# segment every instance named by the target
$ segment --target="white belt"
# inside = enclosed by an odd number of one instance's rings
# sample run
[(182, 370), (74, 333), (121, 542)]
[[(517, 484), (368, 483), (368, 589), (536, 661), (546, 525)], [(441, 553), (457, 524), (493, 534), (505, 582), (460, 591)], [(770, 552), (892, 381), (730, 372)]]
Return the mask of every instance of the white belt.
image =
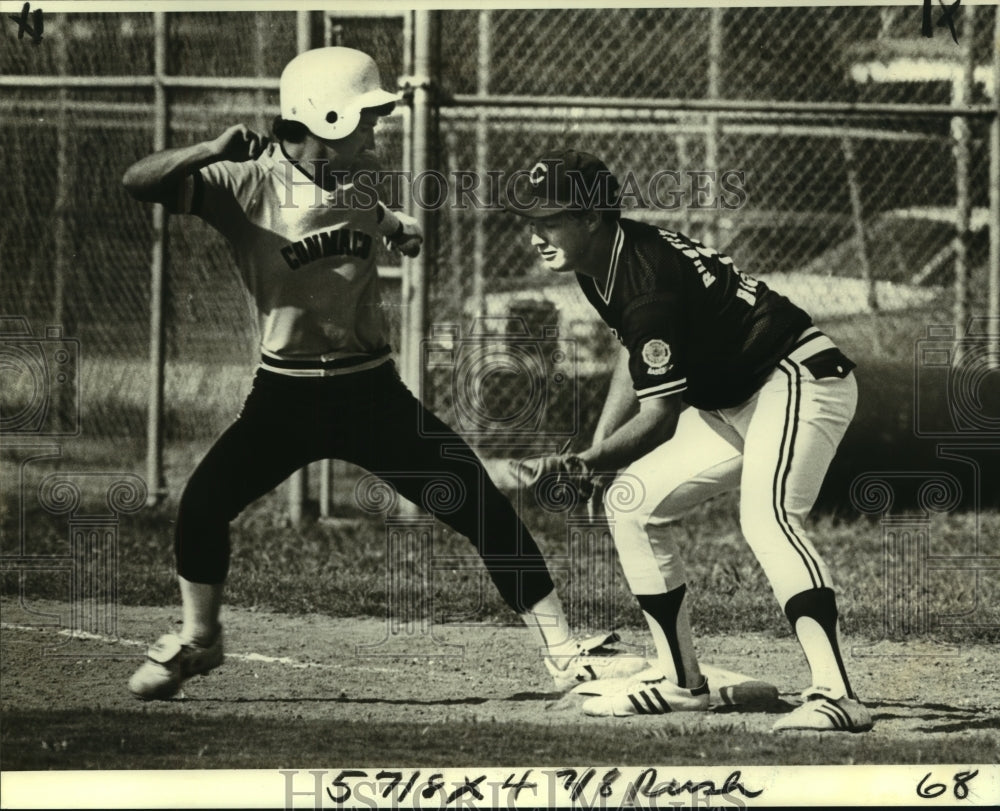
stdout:
[(800, 335), (795, 346), (787, 355), (787, 359), (793, 362), (800, 363), (825, 350), (837, 348), (833, 341), (816, 327), (810, 327)]
[(391, 354), (387, 351), (383, 355), (374, 357), (368, 356), (361, 356), (354, 358), (343, 358), (332, 361), (317, 360), (313, 361), (290, 361), (271, 357), (263, 353), (258, 368), (274, 373), (292, 377), (329, 377), (350, 374), (373, 369), (391, 360)]

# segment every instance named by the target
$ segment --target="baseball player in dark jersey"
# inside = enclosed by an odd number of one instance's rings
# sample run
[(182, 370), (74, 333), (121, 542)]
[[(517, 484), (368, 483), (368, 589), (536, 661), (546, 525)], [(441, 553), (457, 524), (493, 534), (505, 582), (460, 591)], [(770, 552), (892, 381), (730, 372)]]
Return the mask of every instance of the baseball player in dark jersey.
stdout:
[(189, 479), (180, 500), (174, 541), (183, 611), (182, 631), (159, 639), (128, 684), (140, 700), (175, 696), (184, 680), (217, 667), (224, 660), (220, 609), (230, 561), (229, 524), (243, 509), (306, 464), (324, 458), (341, 458), (374, 472), (416, 504), (438, 481), (455, 494), (452, 500), (424, 506), (474, 543), (503, 599), (534, 630), (545, 654), (544, 661), (559, 688), (615, 673), (633, 672), (644, 665), (640, 658), (609, 656), (601, 644), (591, 655), (573, 636), (537, 545), (467, 444), (424, 410), (401, 381), (392, 362), (375, 261), (376, 240), (384, 237), (410, 256), (420, 250), (421, 236), (415, 220), (389, 210), (356, 183), (358, 169), (370, 164), (377, 121), (391, 111), (398, 97), (382, 88), (374, 60), (358, 50), (336, 47), (305, 51), (287, 65), (280, 80), (280, 109), (271, 142), (237, 124), (213, 140), (146, 156), (128, 169), (122, 181), (133, 197), (202, 218), (228, 239), (243, 281), (255, 301), (261, 332), (261, 360), (248, 398), (236, 421), (219, 437)]
[(657, 667), (628, 679), (588, 685), (584, 712), (610, 716), (706, 710), (709, 690), (695, 654), (685, 600), (686, 583), (681, 557), (668, 527), (692, 507), (720, 493), (740, 488), (740, 525), (802, 647), (814, 682), (803, 694), (803, 703), (776, 723), (773, 728), (863, 731), (872, 727), (871, 715), (853, 693), (838, 642), (838, 611), (829, 571), (802, 526), (856, 407), (857, 392), (852, 363), (798, 306), (737, 269), (732, 259), (683, 234), (620, 217), (616, 179), (596, 156), (571, 150), (550, 153), (535, 162), (507, 206), (530, 222), (532, 245), (549, 271), (574, 273), (582, 291), (624, 347), (591, 447), (576, 455), (535, 460), (532, 471), (537, 477), (561, 470), (587, 480), (590, 471), (622, 471), (641, 482), (645, 491), (638, 509), (614, 515), (612, 530), (624, 573), (648, 621), (657, 652)]

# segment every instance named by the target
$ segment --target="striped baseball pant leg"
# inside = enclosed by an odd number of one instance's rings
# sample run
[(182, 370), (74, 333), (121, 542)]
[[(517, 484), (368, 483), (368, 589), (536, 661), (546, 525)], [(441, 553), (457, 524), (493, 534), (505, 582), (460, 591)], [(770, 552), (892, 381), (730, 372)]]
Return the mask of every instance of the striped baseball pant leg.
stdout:
[(744, 459), (741, 483), (740, 522), (743, 534), (766, 574), (779, 603), (783, 608), (791, 597), (809, 589), (832, 588), (829, 571), (805, 531), (804, 522), (815, 501), (838, 446), (854, 414), (857, 401), (857, 386), (853, 373), (844, 378), (830, 377), (816, 380), (805, 366), (784, 359), (749, 405), (723, 412), (720, 416), (730, 422), (744, 438)]
[[(624, 574), (632, 592), (637, 595), (657, 595), (673, 590), (685, 582), (683, 561), (675, 540), (676, 530), (670, 526), (699, 504), (715, 496), (738, 488), (743, 457), (735, 446), (740, 440), (732, 429), (719, 421), (708, 421), (705, 413), (689, 408), (682, 412), (673, 438), (633, 463), (620, 474), (620, 480), (607, 489), (605, 509)], [(628, 501), (626, 509), (616, 508), (609, 498), (619, 484), (623, 490), (638, 493), (638, 498)]]
[(740, 528), (761, 565), (781, 607), (793, 596), (807, 590), (831, 586), (829, 571), (804, 529), (804, 521), (816, 498), (828, 468), (855, 411), (858, 389), (853, 375), (816, 380), (804, 365), (783, 359), (758, 393), (738, 407), (708, 413), (689, 409), (682, 414), (675, 437), (623, 471), (623, 475), (638, 478), (645, 492), (635, 510), (613, 517), (612, 529), (624, 572), (634, 594), (664, 593), (683, 581), (683, 568), (672, 533), (664, 527), (680, 519), (690, 508), (724, 492), (740, 488)]

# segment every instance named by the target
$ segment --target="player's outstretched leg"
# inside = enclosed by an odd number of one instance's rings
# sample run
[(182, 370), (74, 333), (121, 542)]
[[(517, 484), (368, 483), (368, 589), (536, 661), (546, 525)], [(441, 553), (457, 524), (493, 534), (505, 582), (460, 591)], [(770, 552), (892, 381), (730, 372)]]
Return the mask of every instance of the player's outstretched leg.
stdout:
[[(224, 659), (220, 613), (230, 558), (229, 523), (246, 507), (308, 461), (316, 445), (310, 421), (292, 412), (284, 398), (272, 396), (274, 387), (258, 379), (238, 419), (216, 441), (190, 477), (180, 500), (175, 531), (175, 553), (184, 622), (179, 635), (166, 634), (150, 647), (146, 659), (129, 681), (129, 691), (141, 700), (167, 699), (177, 694), (185, 680), (220, 666)], [(298, 398), (296, 405), (301, 406), (305, 398)]]
[(519, 615), (527, 628), (534, 634), (543, 652), (543, 662), (557, 689), (567, 690), (581, 684), (597, 680), (616, 679), (631, 676), (647, 668), (648, 664), (644, 657), (626, 652), (611, 646), (620, 640), (616, 633), (604, 634), (582, 640), (572, 634), (559, 595), (554, 591)]
[[(479, 458), (463, 439), (417, 401), (396, 377), (385, 373), (380, 382), (379, 396), (370, 399), (382, 410), (378, 413), (380, 429), (378, 445), (348, 438), (344, 459), (367, 469), (393, 485), (402, 496), (419, 505), (473, 543), (501, 597), (532, 632), (550, 676), (558, 689), (567, 689), (582, 681), (637, 672), (646, 666), (645, 659), (609, 647), (613, 640), (607, 636), (592, 640), (579, 640), (572, 632), (540, 548), (508, 500), (492, 480)], [(433, 503), (423, 503), (425, 494), (435, 489), (429, 485), (439, 477), (445, 491), (455, 491), (457, 499), (445, 509)]]

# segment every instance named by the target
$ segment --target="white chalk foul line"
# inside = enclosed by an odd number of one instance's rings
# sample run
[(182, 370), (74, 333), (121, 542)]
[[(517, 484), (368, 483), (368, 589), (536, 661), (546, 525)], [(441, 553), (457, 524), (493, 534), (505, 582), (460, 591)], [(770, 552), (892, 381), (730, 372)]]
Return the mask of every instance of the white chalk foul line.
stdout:
[[(0, 630), (9, 630), (36, 633), (53, 633), (69, 638), (90, 641), (94, 641), (144, 649), (149, 647), (148, 643), (82, 631), (63, 628), (59, 629), (53, 627), (26, 625), (4, 622), (0, 622)], [(337, 670), (335, 666), (319, 663), (301, 662), (288, 657), (275, 657), (257, 653), (227, 653), (225, 658), (250, 662), (282, 665), (295, 669), (306, 669)]]
[[(712, 698), (715, 703), (728, 704), (758, 701), (770, 701), (777, 698), (778, 691), (776, 687), (748, 676), (702, 663), (702, 670), (718, 682), (713, 686)], [(107, 643), (143, 649), (149, 646), (144, 642), (70, 629), (0, 622), (0, 630), (10, 630), (35, 633), (54, 633), (67, 638)], [(312, 662), (301, 662), (290, 657), (277, 657), (256, 653), (226, 653), (226, 658), (251, 663), (274, 664), (300, 670), (343, 671), (344, 667)], [(396, 672), (396, 668), (378, 667), (366, 662), (363, 666), (368, 672)], [(743, 692), (742, 698), (734, 702), (732, 688), (733, 684)]]

